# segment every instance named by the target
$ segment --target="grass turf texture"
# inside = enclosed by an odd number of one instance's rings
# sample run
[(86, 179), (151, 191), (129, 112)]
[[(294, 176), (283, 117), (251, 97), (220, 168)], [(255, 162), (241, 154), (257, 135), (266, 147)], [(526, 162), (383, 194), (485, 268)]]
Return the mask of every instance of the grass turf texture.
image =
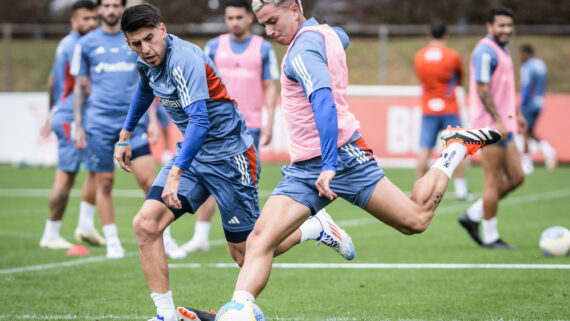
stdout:
[[(270, 320), (526, 320), (570, 320), (570, 269), (552, 269), (296, 269), (274, 268), (266, 289), (256, 301)], [(140, 267), (131, 220), (142, 202), (142, 196), (115, 197), (119, 234), (129, 256), (121, 260), (106, 260), (104, 248), (89, 247), (92, 256), (85, 258), (68, 257), (61, 251), (40, 249), (38, 245), (47, 216), (48, 197), (54, 174), (54, 169), (18, 168), (2, 165), (0, 169), (0, 302), (0, 320), (146, 320), (156, 313)], [(570, 264), (570, 258), (545, 258), (538, 247), (538, 239), (543, 230), (552, 225), (570, 226), (570, 167), (562, 167), (551, 173), (539, 166), (521, 188), (504, 200), (500, 208), (500, 230), (502, 238), (520, 247), (515, 251), (495, 251), (478, 248), (457, 223), (457, 218), (468, 207), (467, 203), (454, 200), (451, 186), (427, 231), (421, 235), (405, 236), (377, 221), (363, 211), (338, 199), (327, 210), (352, 235), (356, 250), (356, 259), (350, 263), (491, 264)], [(238, 272), (234, 267), (218, 268), (211, 264), (232, 262), (224, 242), (220, 221), (217, 215), (212, 224), (211, 251), (191, 254), (185, 260), (170, 260), (170, 275), (175, 304), (217, 309), (230, 299)], [(307, 242), (276, 259), (274, 263), (347, 263), (338, 254), (324, 246), (316, 247), (314, 242)], [(260, 185), (261, 203), (281, 177), (278, 165), (264, 165)], [(62, 235), (72, 241), (80, 198), (74, 195), (70, 200), (62, 226)], [(194, 216), (187, 214), (172, 225), (172, 233), (180, 242), (188, 241), (193, 232)], [(412, 190), (414, 175), (413, 170), (386, 169), (388, 177), (405, 191)], [(478, 195), (483, 185), (481, 167), (473, 166), (468, 170), (469, 188)], [(134, 179), (118, 169), (115, 187), (118, 191), (137, 190)], [(70, 262), (76, 265), (49, 268), (49, 264), (58, 264)], [(81, 172), (75, 185), (79, 189), (86, 173)], [(23, 196), (28, 189), (35, 189), (36, 196)], [(40, 266), (35, 270), (17, 270), (29, 266)], [(191, 269), (187, 264), (199, 264)]]
[[(11, 91), (45, 91), (47, 79), (53, 62), (53, 57), (57, 44), (57, 40), (14, 40), (11, 45)], [(570, 73), (570, 66), (567, 62), (570, 55), (570, 42), (567, 37), (559, 36), (537, 36), (517, 35), (509, 47), (513, 56), (516, 78), (518, 88), (520, 59), (519, 46), (524, 43), (531, 43), (536, 49), (537, 56), (545, 61), (549, 69), (548, 92), (553, 93), (570, 93), (570, 83), (567, 78)], [(413, 59), (415, 52), (427, 44), (427, 37), (392, 37), (389, 39), (387, 81), (387, 85), (419, 85), (413, 67)], [(347, 62), (349, 70), (349, 84), (356, 85), (372, 85), (379, 84), (378, 68), (379, 64), (379, 42), (377, 38), (361, 38), (353, 37), (347, 51)], [(451, 36), (448, 42), (449, 47), (459, 52), (462, 58), (465, 75), (463, 83), (467, 88), (468, 80), (470, 55), (476, 43), (483, 35), (478, 36)], [(287, 48), (272, 41), (279, 63)], [(187, 39), (203, 48), (207, 39)], [(4, 44), (0, 42), (0, 54), (5, 51)], [(0, 78), (4, 70), (0, 68)]]

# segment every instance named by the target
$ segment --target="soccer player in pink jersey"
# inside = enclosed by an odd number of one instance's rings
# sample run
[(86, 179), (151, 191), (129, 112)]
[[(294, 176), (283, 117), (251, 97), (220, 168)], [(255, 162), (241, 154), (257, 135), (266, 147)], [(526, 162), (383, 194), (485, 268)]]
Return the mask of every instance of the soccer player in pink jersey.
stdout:
[[(513, 139), (513, 134), (518, 131), (525, 132), (527, 124), (520, 110), (516, 107), (515, 78), (512, 58), (506, 46), (512, 34), (514, 26), (512, 10), (502, 7), (498, 7), (489, 12), (486, 24), (488, 34), (478, 42), (473, 51), (470, 66), (470, 111), (471, 121), (474, 126), (494, 126), (502, 135), (501, 142), (483, 150), (481, 154), (482, 158), (481, 162), (484, 174), (484, 186), (482, 198), (478, 200), (459, 218), (459, 222), (467, 231), (472, 239), (478, 244), (486, 248), (497, 249), (514, 249), (515, 247), (504, 242), (499, 236), (498, 230), (497, 213), (499, 200), (503, 198), (523, 183), (524, 175), (520, 162), (520, 158), (518, 150)], [(479, 225), (482, 221), (482, 236), (479, 235)]]
[(319, 23), (313, 18), (307, 20), (303, 15), (301, 2), (297, 0), (253, 0), (252, 7), (260, 24), (264, 26), (268, 36), (280, 44), (289, 46), (282, 63), (281, 81), (282, 109), (285, 117), (290, 138), (290, 151), (292, 163), (281, 172), (285, 175), (264, 206), (261, 214), (247, 240), (244, 264), (239, 275), (232, 300), (237, 302), (254, 301), (266, 285), (270, 274), (273, 257), (278, 245), (310, 217), (339, 196), (364, 209), (378, 219), (405, 234), (421, 233), (427, 228), (444, 193), (453, 171), (464, 157), (477, 151), (480, 147), (500, 141), (501, 136), (498, 131), (490, 129), (477, 129), (469, 130), (448, 128), (441, 134), (445, 148), (440, 157), (426, 174), (416, 182), (410, 198), (390, 181), (379, 166), (359, 131), (359, 123), (349, 109), (346, 100), (348, 73), (342, 37), (344, 33)]

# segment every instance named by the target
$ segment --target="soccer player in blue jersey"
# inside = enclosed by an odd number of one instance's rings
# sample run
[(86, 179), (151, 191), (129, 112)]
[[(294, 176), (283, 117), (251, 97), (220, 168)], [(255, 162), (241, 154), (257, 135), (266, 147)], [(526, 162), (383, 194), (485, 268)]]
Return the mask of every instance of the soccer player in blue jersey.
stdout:
[[(173, 159), (160, 172), (133, 223), (139, 245), (141, 264), (157, 310), (156, 320), (172, 321), (177, 320), (168, 278), (168, 268), (162, 244), (161, 232), (174, 220), (187, 212), (192, 213), (211, 195), (215, 197), (220, 209), (224, 231), (231, 256), (240, 266), (243, 262), (245, 253), (245, 242), (259, 215), (259, 205), (257, 195), (257, 184), (260, 166), (252, 137), (246, 133), (245, 121), (237, 109), (236, 103), (230, 96), (211, 59), (198, 47), (166, 32), (166, 27), (161, 21), (158, 9), (148, 4), (132, 6), (124, 12), (121, 24), (129, 45), (139, 56), (137, 64), (141, 77), (119, 140), (115, 156), (122, 168), (130, 172), (131, 158), (131, 132), (156, 95), (184, 136)], [(282, 253), (301, 241), (314, 238), (333, 248), (348, 259), (353, 246), (349, 236), (331, 220), (327, 226), (318, 228), (316, 236), (306, 235), (299, 228), (288, 231), (291, 235), (281, 243), (275, 255)]]
[[(98, 10), (101, 20), (101, 27), (93, 31), (81, 39), (76, 45), (74, 58), (71, 68), (72, 74), (76, 76), (74, 91), (74, 102), (76, 130), (76, 144), (78, 148), (85, 149), (85, 167), (95, 175), (96, 203), (102, 222), (107, 248), (106, 257), (111, 258), (123, 258), (125, 252), (120, 242), (115, 221), (115, 212), (112, 196), (112, 191), (114, 180), (114, 164), (113, 155), (120, 131), (127, 114), (131, 98), (137, 86), (138, 78), (136, 67), (137, 56), (128, 46), (120, 29), (120, 18), (125, 8), (126, 0), (97, 0)], [(147, 194), (155, 177), (154, 161), (151, 155), (147, 135), (147, 121), (138, 123), (133, 134), (133, 173), (140, 187)], [(89, 80), (91, 84), (91, 92), (87, 99), (86, 90)], [(176, 247), (166, 231), (165, 239)], [(156, 118), (151, 114), (149, 118), (154, 122)], [(153, 138), (158, 133), (150, 133)], [(159, 126), (154, 127), (157, 131)]]
[[(224, 19), (229, 32), (216, 37), (208, 41), (204, 49), (205, 52), (215, 64), (228, 89), (229, 95), (237, 101), (239, 110), (244, 117), (247, 127), (247, 132), (253, 137), (255, 148), (259, 151), (260, 139), (265, 147), (271, 142), (277, 93), (276, 89), (278, 76), (278, 68), (276, 55), (271, 44), (259, 36), (251, 33), (250, 28), (254, 18), (249, 0), (232, 0), (225, 3), (225, 10)], [(192, 239), (180, 247), (188, 252), (209, 250), (209, 238), (210, 222), (215, 212), (216, 206), (215, 199), (211, 196), (198, 210), (196, 222)], [(266, 122), (262, 125), (262, 110), (264, 106), (266, 111)]]
[[(61, 236), (59, 232), (63, 215), (67, 205), (70, 191), (73, 185), (82, 160), (83, 153), (75, 147), (72, 137), (74, 124), (73, 119), (73, 97), (72, 93), (74, 80), (69, 71), (75, 44), (81, 37), (96, 28), (98, 22), (94, 2), (83, 0), (73, 3), (72, 8), (71, 23), (72, 31), (59, 42), (54, 62), (48, 82), (48, 91), (50, 107), (50, 112), (42, 129), (42, 135), (47, 136), (53, 130), (58, 140), (58, 163), (52, 192), (49, 203), (50, 213), (40, 243), (40, 247), (52, 249), (68, 249), (73, 245)], [(78, 225), (75, 231), (75, 238), (77, 242), (85, 241), (93, 245), (104, 246), (105, 242), (94, 227), (95, 197), (93, 174), (88, 176), (84, 183)]]
[(546, 167), (552, 171), (557, 165), (556, 150), (545, 140), (538, 138), (534, 130), (536, 122), (544, 106), (544, 97), (547, 85), (548, 70), (546, 65), (543, 60), (535, 56), (534, 47), (529, 44), (523, 44), (520, 49), (522, 63), (520, 67), (520, 75), (521, 97), (520, 109), (527, 122), (527, 130), (524, 134), (525, 141), (524, 148), (524, 152), (521, 158), (521, 163), (526, 174), (531, 174), (534, 168), (532, 158), (529, 154), (528, 144), (531, 139), (537, 142), (544, 157)]

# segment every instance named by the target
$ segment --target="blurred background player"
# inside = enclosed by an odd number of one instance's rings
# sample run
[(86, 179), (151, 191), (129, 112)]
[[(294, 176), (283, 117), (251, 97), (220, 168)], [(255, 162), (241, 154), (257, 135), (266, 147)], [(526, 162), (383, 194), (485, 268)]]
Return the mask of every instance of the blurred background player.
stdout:
[[(126, 0), (97, 0), (98, 10), (102, 26), (81, 39), (75, 47), (76, 54), (71, 69), (76, 78), (74, 93), (74, 101), (76, 132), (75, 138), (77, 147), (85, 150), (85, 167), (95, 175), (96, 203), (102, 222), (107, 248), (106, 257), (116, 259), (124, 257), (125, 253), (120, 241), (115, 223), (115, 211), (112, 196), (112, 191), (114, 180), (114, 150), (124, 121), (127, 115), (132, 96), (138, 83), (138, 73), (136, 69), (137, 55), (129, 48), (121, 31), (119, 22), (126, 5)], [(147, 134), (148, 121), (141, 121), (137, 125), (132, 137), (133, 160), (132, 165), (134, 176), (146, 195), (150, 189), (155, 177), (155, 165), (150, 150)], [(170, 236), (170, 230), (165, 230), (165, 246), (169, 247), (168, 252), (178, 250), (177, 246)], [(152, 126), (151, 138), (156, 140), (158, 136), (158, 126)], [(91, 92), (86, 101), (86, 86), (91, 80)], [(156, 122), (156, 114), (151, 112), (148, 117), (151, 122)]]
[[(428, 169), (428, 162), (439, 132), (449, 126), (456, 127), (461, 125), (458, 105), (456, 101), (455, 90), (457, 85), (461, 85), (463, 74), (462, 62), (458, 53), (446, 46), (447, 36), (446, 25), (440, 22), (436, 22), (431, 25), (428, 45), (417, 52), (414, 58), (414, 66), (422, 87), (421, 108), (423, 113), (420, 137), (420, 148), (416, 173), (417, 178), (423, 177)], [(461, 162), (454, 173), (455, 177), (454, 181), (455, 195), (457, 199), (466, 200), (471, 200), (472, 196), (468, 191), (465, 175), (465, 162)]]
[[(74, 80), (69, 71), (75, 45), (79, 38), (98, 27), (98, 23), (95, 2), (83, 0), (76, 2), (72, 5), (71, 24), (72, 31), (60, 41), (57, 47), (53, 66), (48, 81), (48, 91), (50, 107), (50, 112), (41, 131), (43, 137), (47, 137), (53, 129), (58, 139), (58, 160), (54, 183), (49, 202), (50, 213), (40, 243), (41, 247), (53, 249), (68, 249), (73, 245), (59, 235), (61, 221), (68, 203), (70, 191), (73, 185), (83, 157), (83, 152), (75, 147), (72, 136), (74, 124), (73, 119), (73, 90)], [(85, 241), (93, 245), (105, 245), (105, 241), (94, 227), (95, 199), (94, 176), (89, 174), (83, 185), (83, 192), (80, 207), (78, 224), (74, 234), (77, 242)]]
[[(511, 56), (506, 46), (512, 36), (514, 25), (513, 12), (509, 9), (502, 7), (498, 7), (489, 11), (486, 24), (488, 34), (478, 42), (473, 51), (470, 64), (470, 118), (473, 126), (494, 126), (502, 135), (502, 142), (481, 149), (481, 163), (484, 175), (484, 185), (482, 197), (478, 200), (459, 218), (459, 222), (467, 231), (473, 240), (478, 244), (486, 248), (497, 249), (516, 249), (505, 242), (499, 237), (497, 213), (499, 200), (506, 196), (524, 182), (524, 174), (521, 166), (519, 153), (512, 136), (518, 131), (526, 132), (526, 122), (516, 104), (515, 83), (513, 63)], [(479, 237), (479, 224), (482, 220), (482, 235)]]
[[(259, 151), (260, 140), (264, 146), (271, 142), (277, 93), (276, 90), (278, 75), (277, 59), (272, 45), (261, 37), (250, 32), (250, 27), (254, 19), (249, 0), (231, 0), (226, 3), (224, 19), (230, 33), (223, 34), (207, 42), (204, 51), (211, 58), (218, 69), (231, 97), (237, 101), (239, 110), (244, 117), (247, 127), (247, 132), (253, 137), (255, 148)], [(180, 247), (188, 252), (209, 250), (209, 240), (210, 222), (216, 210), (216, 202), (212, 195), (199, 209), (194, 234), (191, 240)], [(265, 105), (267, 118), (264, 126), (262, 122), (262, 109)]]
[(548, 71), (547, 67), (543, 60), (535, 56), (533, 46), (529, 44), (523, 44), (520, 49), (522, 63), (520, 67), (521, 102), (520, 107), (521, 111), (524, 116), (527, 123), (527, 130), (524, 134), (524, 152), (521, 158), (521, 163), (526, 174), (532, 173), (534, 169), (532, 158), (529, 154), (529, 142), (532, 140), (536, 141), (544, 157), (546, 167), (551, 170), (555, 169), (557, 162), (556, 152), (552, 146), (545, 140), (538, 138), (534, 130), (537, 120), (542, 110), (544, 103), (544, 95), (546, 91)]

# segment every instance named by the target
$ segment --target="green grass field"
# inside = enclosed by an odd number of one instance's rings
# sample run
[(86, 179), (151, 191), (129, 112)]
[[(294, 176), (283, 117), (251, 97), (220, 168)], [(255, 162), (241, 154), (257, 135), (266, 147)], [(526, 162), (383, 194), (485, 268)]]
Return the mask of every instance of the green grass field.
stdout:
[[(454, 200), (452, 192), (442, 202), (431, 225), (425, 233), (413, 236), (402, 235), (340, 199), (327, 208), (337, 222), (351, 234), (356, 248), (356, 258), (346, 265), (316, 269), (301, 266), (274, 268), (268, 286), (256, 301), (269, 320), (291, 321), (440, 320), (570, 320), (570, 257), (554, 259), (543, 256), (538, 247), (538, 239), (542, 231), (552, 225), (570, 226), (570, 167), (562, 167), (551, 173), (539, 166), (521, 188), (502, 202), (500, 209), (500, 230), (502, 238), (520, 247), (515, 251), (486, 250), (476, 246), (457, 223), (457, 218), (468, 207), (467, 203)], [(65, 256), (65, 252), (41, 249), (38, 245), (47, 215), (48, 197), (54, 174), (54, 169), (30, 168), (14, 168), (8, 165), (0, 165), (0, 320), (148, 320), (155, 312), (140, 266), (135, 238), (130, 222), (142, 202), (142, 194), (127, 192), (137, 189), (133, 178), (117, 170), (115, 203), (120, 237), (128, 253), (123, 260), (106, 260), (104, 248), (90, 248), (91, 256), (82, 258)], [(230, 299), (238, 272), (226, 249), (219, 218), (213, 220), (211, 251), (193, 254), (183, 260), (171, 261), (170, 275), (175, 304), (217, 309)], [(308, 241), (276, 259), (275, 263), (305, 263), (342, 264), (347, 262), (329, 248)], [(262, 203), (280, 178), (279, 165), (264, 165), (260, 186)], [(80, 200), (74, 192), (64, 218), (61, 235), (72, 240)], [(414, 172), (410, 169), (386, 169), (388, 177), (405, 191), (412, 190)], [(188, 240), (193, 232), (194, 216), (186, 215), (172, 225), (173, 234), (180, 242)], [(426, 264), (521, 264), (519, 268), (438, 268)], [(468, 173), (470, 189), (479, 196), (482, 186), (481, 167), (472, 166)], [(365, 264), (418, 264), (413, 268), (383, 266), (355, 267)], [(542, 265), (543, 269), (529, 268), (528, 264)], [(83, 181), (85, 173), (81, 173), (76, 186)]]

